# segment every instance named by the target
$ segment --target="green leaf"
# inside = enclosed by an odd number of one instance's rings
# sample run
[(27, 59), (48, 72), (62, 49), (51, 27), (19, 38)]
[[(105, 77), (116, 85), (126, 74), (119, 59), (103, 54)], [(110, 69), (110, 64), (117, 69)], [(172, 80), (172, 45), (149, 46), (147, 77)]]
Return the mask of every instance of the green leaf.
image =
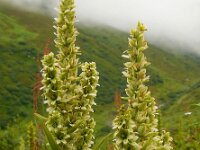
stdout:
[(191, 108), (195, 108), (200, 107), (200, 103), (196, 104), (191, 104), (191, 106), (190, 104)]
[(109, 134), (103, 137), (94, 145), (92, 149), (95, 150), (99, 150), (101, 145), (107, 140), (109, 140), (109, 138), (113, 136), (113, 133), (109, 133)]
[(70, 128), (72, 129), (68, 130), (68, 133), (72, 133), (73, 132), (80, 126), (83, 121), (81, 121), (83, 120), (79, 121), (76, 123), (77, 124), (72, 127)]
[(56, 142), (52, 135), (49, 131), (45, 125), (43, 125), (43, 129), (47, 138), (49, 143), (52, 150), (61, 150), (61, 149), (57, 143), (56, 145)]
[(47, 120), (47, 118), (37, 113), (34, 113), (34, 115), (36, 118), (36, 122), (39, 123), (44, 124)]
[(196, 104), (193, 104), (193, 106), (199, 106), (200, 108), (200, 103)]
[(41, 123), (42, 124), (42, 128), (47, 138), (49, 143), (52, 150), (61, 150), (61, 149), (57, 143), (56, 142), (52, 135), (49, 131), (44, 123), (47, 121), (47, 118), (37, 113), (34, 113), (35, 118), (36, 116), (36, 121), (37, 123)]
[(121, 97), (122, 100), (124, 100), (128, 101), (129, 99), (129, 97)]

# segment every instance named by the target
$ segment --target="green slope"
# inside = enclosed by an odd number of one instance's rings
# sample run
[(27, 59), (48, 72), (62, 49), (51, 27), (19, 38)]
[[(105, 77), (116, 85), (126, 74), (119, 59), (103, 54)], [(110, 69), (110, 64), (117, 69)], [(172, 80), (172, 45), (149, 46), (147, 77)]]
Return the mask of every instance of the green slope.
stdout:
[[(37, 53), (42, 54), (42, 50), (48, 39), (53, 40), (53, 19), (37, 13), (26, 12), (7, 5), (2, 4), (0, 7), (0, 85), (0, 126), (5, 127), (7, 123), (17, 116), (28, 119), (32, 118), (32, 87), (35, 82), (35, 75), (38, 70), (36, 62)], [(81, 61), (95, 61), (97, 64), (97, 68), (100, 73), (100, 85), (97, 99), (96, 100), (98, 105), (95, 112), (95, 117), (97, 121), (97, 130), (96, 134), (99, 136), (110, 131), (111, 129), (111, 121), (114, 115), (113, 100), (116, 88), (119, 88), (124, 96), (125, 79), (122, 76), (121, 72), (123, 69), (123, 61), (121, 57), (122, 52), (127, 48), (127, 43), (128, 33), (117, 30), (110, 27), (92, 25), (94, 26), (79, 25), (78, 27), (80, 34), (77, 43), (81, 48), (82, 52)], [(183, 115), (184, 110), (179, 110), (180, 106), (187, 105), (198, 102), (199, 98), (199, 88), (194, 88), (200, 80), (200, 61), (199, 57), (192, 54), (179, 53), (177, 52), (172, 53), (167, 51), (167, 49), (163, 49), (159, 46), (150, 45), (150, 47), (146, 52), (148, 59), (152, 64), (147, 72), (151, 75), (150, 88), (151, 92), (157, 99), (158, 104), (163, 107), (163, 122), (165, 126), (176, 133), (175, 129), (178, 126), (174, 126), (170, 123), (174, 121), (179, 122), (179, 117)], [(194, 119), (200, 113), (197, 109)], [(56, 51), (52, 42), (50, 47)], [(174, 118), (170, 116), (173, 114)]]
[(0, 100), (0, 110), (1, 122), (0, 124), (3, 128), (7, 122), (18, 114), (25, 117), (30, 116), (31, 111), (27, 111), (27, 107), (30, 108), (31, 106), (31, 99), (32, 95), (31, 90), (31, 86), (33, 82), (34, 76), (33, 72), (36, 70), (35, 59), (36, 50), (31, 42), (37, 37), (37, 34), (29, 31), (22, 26), (18, 24), (15, 20), (1, 13), (0, 14), (0, 52), (1, 50), (0, 59)]
[(176, 147), (174, 148), (178, 150), (180, 149), (184, 150), (191, 149), (197, 150), (200, 149), (200, 143), (199, 145), (200, 137), (200, 133), (199, 135), (200, 127), (199, 115), (200, 113), (200, 107), (195, 105), (199, 103), (200, 99), (200, 81), (193, 86), (192, 87), (181, 94), (178, 99), (163, 115), (164, 115), (163, 120), (163, 126), (168, 129), (170, 130), (173, 135)]
[[(180, 97), (175, 104), (170, 107), (165, 113), (164, 125), (168, 128), (169, 128), (173, 131), (179, 130), (178, 129), (179, 125), (179, 121), (182, 119), (187, 118), (186, 121), (189, 117), (190, 120), (192, 120), (189, 125), (195, 124), (196, 123), (200, 123), (199, 118), (200, 108), (194, 104), (198, 104), (200, 100), (200, 81), (196, 86), (192, 88), (192, 90), (187, 91), (181, 96)], [(186, 115), (187, 112), (191, 112), (191, 115)], [(170, 122), (174, 122), (173, 126), (170, 125)], [(174, 115), (170, 115), (173, 114), (174, 112)]]

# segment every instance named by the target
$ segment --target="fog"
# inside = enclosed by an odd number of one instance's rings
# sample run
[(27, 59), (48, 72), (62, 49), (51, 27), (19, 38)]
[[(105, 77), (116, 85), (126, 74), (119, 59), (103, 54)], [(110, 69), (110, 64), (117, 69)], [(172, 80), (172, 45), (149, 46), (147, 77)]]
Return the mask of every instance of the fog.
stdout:
[[(176, 45), (176, 48), (180, 50), (185, 50), (193, 52), (200, 54), (200, 0), (76, 0), (77, 19), (81, 22), (92, 22), (104, 24), (126, 31), (130, 31), (131, 28), (136, 26), (138, 20), (145, 24), (148, 28), (147, 39), (154, 44), (158, 43), (169, 47), (169, 48)], [(40, 10), (48, 12), (49, 16), (50, 15), (56, 16), (56, 12), (54, 8), (58, 6), (58, 0), (6, 0), (30, 10)]]

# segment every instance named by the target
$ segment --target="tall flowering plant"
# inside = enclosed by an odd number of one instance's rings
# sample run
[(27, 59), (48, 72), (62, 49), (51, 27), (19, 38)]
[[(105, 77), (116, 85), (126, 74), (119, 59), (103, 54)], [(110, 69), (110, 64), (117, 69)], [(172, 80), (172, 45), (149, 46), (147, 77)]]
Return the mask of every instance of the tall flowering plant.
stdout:
[(129, 61), (125, 63), (125, 70), (123, 74), (127, 79), (127, 86), (125, 90), (127, 97), (122, 98), (128, 101), (128, 106), (121, 106), (121, 108), (113, 123), (113, 127), (115, 131), (114, 135), (115, 149), (120, 150), (153, 150), (161, 149), (164, 150), (171, 150), (172, 148), (171, 143), (172, 139), (168, 132), (162, 131), (158, 132), (157, 107), (155, 101), (150, 92), (145, 84), (148, 82), (149, 78), (146, 74), (146, 67), (150, 64), (147, 60), (143, 52), (148, 48), (147, 43), (144, 38), (144, 32), (147, 30), (145, 26), (139, 22), (137, 28), (132, 30), (129, 40), (129, 48), (124, 53), (123, 57)]
[[(74, 0), (61, 0), (58, 18), (55, 19), (56, 23), (54, 27), (56, 29), (55, 36), (56, 34), (55, 44), (59, 51), (56, 56), (52, 53), (45, 55), (43, 61), (42, 59), (43, 68), (42, 72), (43, 78), (42, 82), (45, 102), (48, 106), (47, 107), (48, 116), (46, 120), (46, 131), (49, 131), (52, 137), (50, 139), (56, 140), (54, 144), (58, 145), (60, 149), (80, 150), (85, 149), (83, 150), (91, 149), (93, 142), (94, 138), (93, 131), (94, 133), (95, 122), (91, 115), (93, 111), (92, 106), (95, 104), (94, 99), (96, 96), (97, 92), (96, 88), (98, 84), (99, 74), (96, 70), (96, 65), (94, 62), (88, 63), (80, 63), (78, 57), (81, 53), (79, 49), (76, 45), (76, 37), (78, 33), (74, 25), (75, 23), (75, 11)], [(78, 69), (82, 70), (80, 74)]]

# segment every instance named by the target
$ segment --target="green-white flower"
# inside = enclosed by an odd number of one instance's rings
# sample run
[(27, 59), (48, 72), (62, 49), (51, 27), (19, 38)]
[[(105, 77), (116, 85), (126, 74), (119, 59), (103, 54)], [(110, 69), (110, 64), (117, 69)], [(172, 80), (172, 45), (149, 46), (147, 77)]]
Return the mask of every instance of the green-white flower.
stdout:
[[(91, 149), (93, 142), (94, 137), (93, 135), (95, 124), (95, 120), (90, 116), (93, 111), (92, 106), (95, 104), (94, 99), (97, 93), (96, 88), (98, 84), (99, 75), (96, 69), (96, 65), (94, 62), (90, 63), (80, 63), (77, 56), (81, 54), (80, 53), (79, 48), (75, 45), (76, 37), (78, 33), (74, 25), (76, 20), (75, 19), (74, 0), (61, 0), (58, 18), (56, 18), (56, 25), (53, 27), (56, 29), (55, 36), (56, 34), (55, 44), (59, 51), (55, 57), (53, 53), (51, 53), (45, 56), (43, 60), (43, 86), (45, 101), (48, 105), (47, 111), (48, 113), (48, 119), (46, 123), (48, 129), (52, 134), (57, 144), (64, 149), (77, 150), (87, 149)], [(79, 69), (83, 70), (79, 75), (78, 73)]]
[[(146, 76), (146, 68), (150, 63), (146, 59), (143, 52), (148, 47), (146, 42), (144, 38), (144, 33), (146, 30), (145, 26), (139, 22), (137, 28), (132, 30), (129, 40), (129, 46), (128, 50), (126, 50), (122, 56), (128, 60), (125, 64), (125, 70), (123, 74), (127, 79), (127, 88), (125, 89), (127, 97), (124, 97), (124, 99), (128, 100), (128, 104), (126, 109), (125, 109), (123, 115), (121, 111), (115, 119), (114, 122), (114, 126), (115, 132), (114, 137), (115, 145), (116, 149), (122, 149), (126, 150), (133, 149), (149, 150), (160, 149), (164, 149), (168, 150), (172, 149), (171, 143), (172, 139), (169, 134), (164, 131), (162, 132), (161, 137), (157, 128), (158, 124), (157, 113), (157, 107), (155, 103), (155, 99), (152, 97), (150, 92), (145, 84), (149, 80), (149, 76)], [(128, 136), (119, 136), (119, 133), (123, 133), (125, 129)], [(130, 146), (128, 148), (124, 148), (121, 143), (126, 143)], [(133, 138), (129, 138), (131, 134)], [(124, 119), (122, 122), (120, 118)], [(125, 118), (129, 117), (129, 119)]]
[(136, 128), (136, 126), (132, 120), (131, 117), (132, 117), (131, 112), (131, 111), (126, 109), (125, 105), (122, 105), (120, 108), (118, 116), (114, 119), (113, 124), (113, 128), (115, 131), (114, 135), (115, 139), (114, 138), (115, 145), (115, 149), (118, 150), (127, 150), (135, 148), (134, 149), (136, 150), (140, 148), (140, 145), (136, 143), (136, 142), (138, 138), (137, 133), (134, 132), (134, 128)]

